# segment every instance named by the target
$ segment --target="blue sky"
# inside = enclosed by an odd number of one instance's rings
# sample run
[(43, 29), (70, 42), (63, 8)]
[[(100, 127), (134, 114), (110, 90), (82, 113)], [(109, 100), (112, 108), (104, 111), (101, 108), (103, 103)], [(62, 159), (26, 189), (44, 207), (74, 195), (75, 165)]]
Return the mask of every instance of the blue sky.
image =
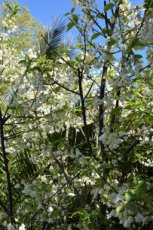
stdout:
[[(72, 8), (72, 0), (18, 0), (19, 3), (23, 6), (27, 5), (30, 10), (31, 14), (40, 22), (45, 24), (49, 24), (50, 23), (52, 18), (56, 16), (62, 16)], [(137, 4), (143, 3), (143, 0), (131, 0), (132, 3)], [(103, 0), (97, 0), (99, 6), (103, 5)], [(2, 1), (0, 1), (0, 2), (4, 2)]]
[(43, 23), (48, 24), (49, 24), (52, 18), (56, 16), (62, 16), (72, 8), (72, 1), (70, 0), (18, 0), (19, 3), (23, 6), (27, 5), (30, 10), (31, 14), (38, 20)]

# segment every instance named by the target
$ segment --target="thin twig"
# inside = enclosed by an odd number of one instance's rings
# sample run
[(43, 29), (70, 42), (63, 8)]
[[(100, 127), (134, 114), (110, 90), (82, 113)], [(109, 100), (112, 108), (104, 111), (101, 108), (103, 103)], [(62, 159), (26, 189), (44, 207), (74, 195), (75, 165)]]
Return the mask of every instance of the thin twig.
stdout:
[(78, 92), (70, 89), (56, 81), (52, 81), (54, 82), (50, 84), (45, 84), (48, 85), (54, 85), (55, 84), (59, 86), (67, 91), (68, 91), (74, 94), (80, 95)]
[(84, 97), (84, 101), (86, 99), (91, 91), (92, 87), (94, 83), (95, 82), (92, 82), (90, 87), (87, 93)]

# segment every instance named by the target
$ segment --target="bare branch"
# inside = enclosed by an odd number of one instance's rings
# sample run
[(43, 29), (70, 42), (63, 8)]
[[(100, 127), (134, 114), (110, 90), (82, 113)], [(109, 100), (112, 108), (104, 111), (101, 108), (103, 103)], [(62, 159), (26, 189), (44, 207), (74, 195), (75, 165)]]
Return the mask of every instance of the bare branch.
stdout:
[(45, 84), (48, 85), (54, 85), (55, 84), (59, 86), (67, 91), (68, 91), (74, 94), (79, 95), (80, 95), (78, 92), (70, 89), (56, 81), (52, 81), (54, 82), (50, 84)]
[[(7, 185), (9, 205), (9, 215), (11, 219), (12, 222), (14, 222), (13, 211), (13, 205), (12, 188), (10, 174), (8, 163), (7, 152), (6, 154), (5, 145), (4, 139), (5, 141), (4, 134), (4, 125), (7, 120), (9, 117), (9, 116), (7, 117), (3, 116), (0, 108), (0, 137), (2, 152), (2, 154), (4, 162), (6, 177), (7, 181)], [(4, 205), (3, 207), (5, 207)]]
[(82, 81), (83, 77), (83, 73), (78, 69), (78, 79), (79, 87), (80, 97), (82, 112), (82, 116), (85, 130), (85, 134), (89, 149), (91, 152), (91, 147), (89, 137), (87, 126), (87, 122), (86, 113), (85, 101), (83, 93)]
[(0, 199), (0, 205), (3, 209), (8, 215), (9, 216), (10, 216), (10, 212), (5, 203)]
[(92, 82), (90, 87), (87, 93), (84, 98), (84, 101), (86, 99), (91, 91), (92, 87), (94, 83), (95, 82)]

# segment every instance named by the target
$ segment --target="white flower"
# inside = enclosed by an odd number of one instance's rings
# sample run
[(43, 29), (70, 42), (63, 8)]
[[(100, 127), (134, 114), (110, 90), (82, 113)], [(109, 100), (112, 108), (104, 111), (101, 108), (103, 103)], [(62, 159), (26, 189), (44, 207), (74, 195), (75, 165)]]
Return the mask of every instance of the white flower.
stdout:
[(3, 27), (7, 27), (8, 26), (6, 22), (4, 21), (1, 22)]
[(143, 218), (142, 214), (138, 213), (135, 217), (135, 221), (138, 223), (144, 222), (144, 216)]
[(68, 193), (68, 196), (73, 197), (76, 195), (73, 193)]
[(128, 217), (128, 219), (124, 221), (123, 226), (126, 228), (130, 228), (131, 224), (131, 221)]
[(15, 24), (13, 28), (12, 27), (12, 32), (16, 32), (18, 29), (18, 28)]
[(95, 101), (93, 103), (94, 106), (96, 107), (102, 104), (103, 101), (100, 99), (95, 99)]
[(105, 144), (106, 144), (108, 139), (108, 135), (105, 133), (104, 133), (99, 137), (99, 141), (102, 141), (104, 145)]
[(60, 63), (62, 64), (65, 63), (64, 59), (61, 59), (60, 57), (59, 62)]
[(126, 51), (127, 47), (127, 45), (123, 44), (122, 43), (120, 47), (121, 51), (125, 52), (123, 51)]
[(127, 135), (127, 132), (120, 131), (119, 133), (119, 137), (122, 137)]
[(115, 203), (117, 203), (123, 199), (123, 197), (120, 193), (118, 194), (117, 195), (114, 200)]
[(15, 228), (10, 222), (7, 226), (7, 230), (15, 230)]
[(138, 89), (139, 88), (139, 84), (135, 82), (134, 81), (133, 86), (134, 88)]
[(48, 212), (51, 212), (49, 213), (53, 212), (54, 209), (52, 209), (54, 208), (50, 206), (48, 209)]
[(112, 150), (117, 149), (122, 142), (122, 139), (118, 138), (116, 134), (115, 133), (111, 133), (109, 136), (109, 140), (107, 141), (110, 143), (108, 143), (110, 150)]
[(29, 186), (25, 186), (23, 190), (22, 191), (23, 194), (29, 195), (31, 192), (31, 188), (30, 190)]
[(8, 34), (6, 33), (1, 33), (0, 36), (3, 40), (7, 40), (8, 38)]
[(32, 197), (36, 197), (36, 192), (35, 191), (31, 191), (29, 195)]
[(11, 32), (13, 31), (9, 29), (7, 32), (9, 34), (13, 33)]
[(19, 230), (25, 230), (25, 226), (26, 225), (22, 224), (21, 225), (19, 228)]
[(14, 188), (19, 189), (20, 188), (20, 184), (17, 183), (14, 187)]
[(82, 156), (82, 154), (78, 148), (76, 150), (76, 157), (78, 157)]
[(30, 58), (36, 58), (37, 57), (36, 53), (33, 53), (35, 52), (31, 49), (30, 48), (27, 52), (27, 54), (29, 57)]

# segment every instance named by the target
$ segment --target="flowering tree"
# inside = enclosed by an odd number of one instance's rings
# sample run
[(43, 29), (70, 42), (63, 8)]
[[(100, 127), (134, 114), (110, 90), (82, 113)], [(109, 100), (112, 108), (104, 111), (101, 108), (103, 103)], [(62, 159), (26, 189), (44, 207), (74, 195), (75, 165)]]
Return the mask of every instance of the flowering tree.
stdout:
[[(66, 16), (68, 20), (67, 31), (74, 27), (78, 34), (77, 41), (73, 48), (73, 56), (71, 46), (63, 44), (62, 35), (65, 27), (63, 22), (59, 21), (47, 34), (44, 30), (37, 40), (35, 34), (40, 34), (33, 25), (32, 35), (21, 29), (23, 25), (20, 20), (23, 16), (17, 3), (11, 4), (6, 1), (5, 6), (8, 12), (4, 14), (1, 24), (1, 57), (1, 101), (0, 124), (1, 143), (0, 178), (1, 187), (0, 198), (0, 218), (1, 228), (8, 226), (8, 229), (96, 229), (153, 229), (153, 200), (152, 189), (153, 165), (152, 161), (153, 141), (153, 119), (152, 112), (153, 108), (152, 77), (152, 50), (153, 2), (148, 0), (142, 5), (133, 6), (128, 0), (120, 0), (104, 1), (104, 6), (97, 6), (96, 1), (90, 0), (76, 0), (72, 9)], [(23, 42), (28, 37), (29, 43)]]

